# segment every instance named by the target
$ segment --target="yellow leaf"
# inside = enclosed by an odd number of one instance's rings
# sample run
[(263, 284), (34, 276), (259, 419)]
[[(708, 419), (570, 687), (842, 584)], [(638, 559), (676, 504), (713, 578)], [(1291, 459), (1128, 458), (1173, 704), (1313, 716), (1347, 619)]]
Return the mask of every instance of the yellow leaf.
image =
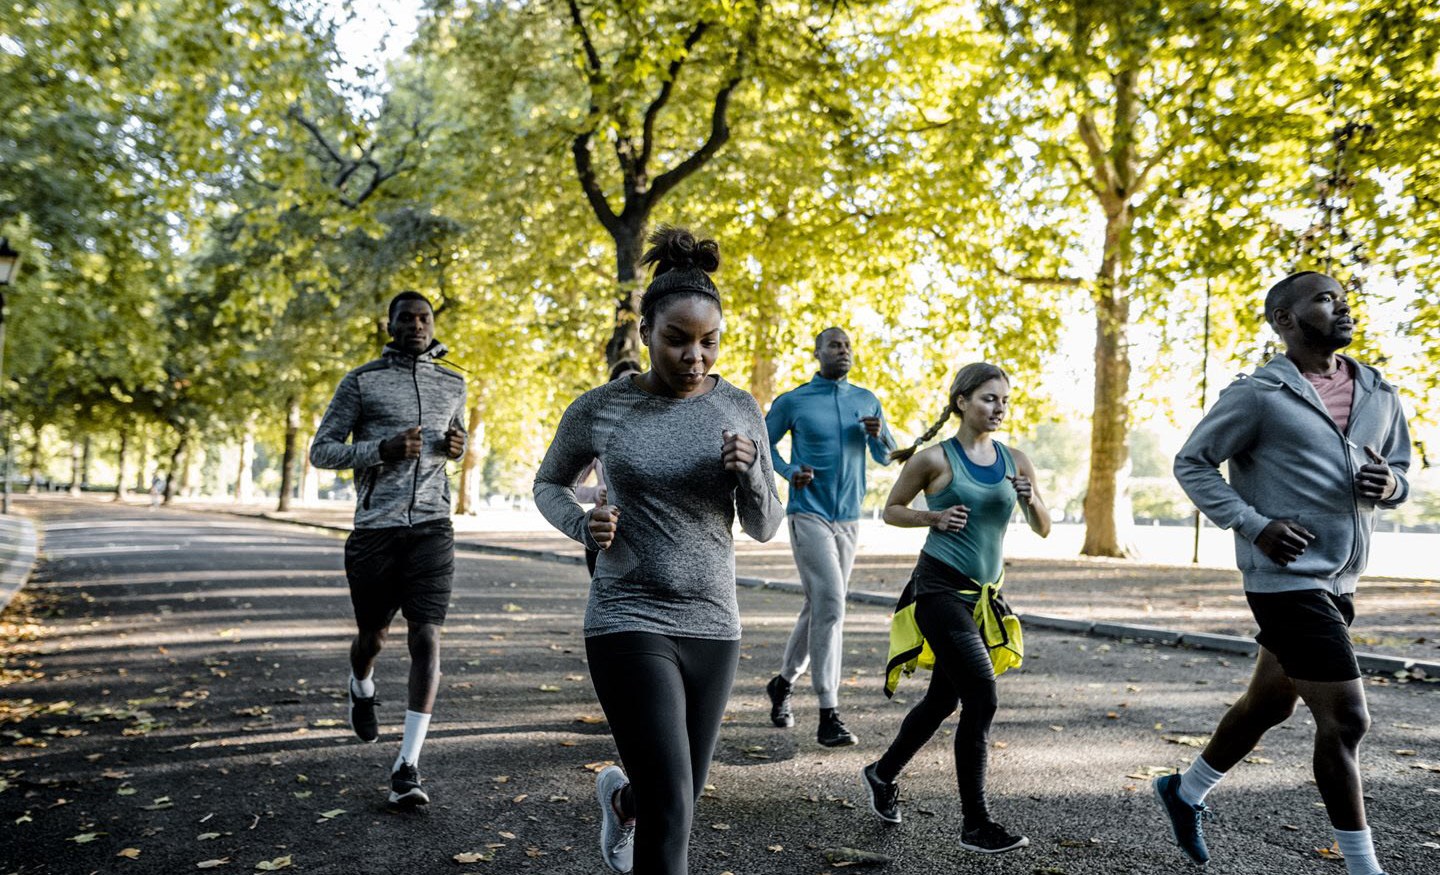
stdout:
[(197, 868), (202, 869), (209, 869), (218, 867), (229, 863), (230, 859), (227, 857), (223, 858), (213, 859), (203, 861), (197, 864)]
[(276, 871), (282, 869), (289, 868), (292, 864), (292, 859), (291, 855), (286, 855), (267, 861), (263, 860), (257, 863), (255, 869), (262, 871)]
[(1315, 849), (1317, 854), (1323, 858), (1333, 860), (1343, 860), (1344, 857), (1338, 846), (1338, 842), (1334, 842), (1330, 848), (1319, 848)]
[(141, 853), (140, 849), (131, 847), (123, 849), (117, 853), (116, 857), (121, 857), (129, 859), (137, 859)]
[(493, 860), (493, 854), (489, 854), (480, 852), (463, 852), (454, 855), (452, 859), (457, 863), (462, 864), (466, 864), (480, 862), (489, 862)]

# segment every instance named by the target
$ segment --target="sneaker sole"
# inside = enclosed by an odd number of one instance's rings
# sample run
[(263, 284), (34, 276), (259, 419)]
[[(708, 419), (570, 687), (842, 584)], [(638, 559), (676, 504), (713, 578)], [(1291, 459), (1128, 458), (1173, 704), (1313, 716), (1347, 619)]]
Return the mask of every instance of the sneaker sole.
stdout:
[(397, 807), (410, 808), (430, 804), (430, 798), (421, 788), (413, 788), (402, 795), (392, 790), (389, 795), (389, 803)]
[(968, 844), (962, 840), (958, 843), (960, 848), (969, 851), (984, 854), (998, 854), (1014, 850), (1028, 846), (1030, 843), (1028, 837), (1021, 837), (1018, 841), (1008, 846), (1000, 848), (984, 848), (977, 845)]
[(858, 745), (859, 741), (858, 737), (852, 735), (848, 738), (844, 739), (832, 740), (827, 741), (817, 739), (817, 743), (828, 748), (833, 748)]
[(902, 815), (897, 811), (893, 819), (884, 815), (877, 807), (874, 791), (870, 781), (867, 775), (867, 768), (861, 768), (860, 777), (868, 797), (870, 809), (877, 818), (884, 822), (894, 824), (898, 824), (902, 822)]
[(778, 718), (773, 715), (770, 718), (773, 726), (777, 728), (792, 728), (795, 724), (793, 716), (788, 715), (782, 718)]

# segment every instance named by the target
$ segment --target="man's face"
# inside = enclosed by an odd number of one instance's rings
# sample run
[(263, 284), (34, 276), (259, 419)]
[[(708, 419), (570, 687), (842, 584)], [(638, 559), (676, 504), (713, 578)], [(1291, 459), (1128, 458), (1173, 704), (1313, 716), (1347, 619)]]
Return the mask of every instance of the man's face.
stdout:
[(1349, 345), (1352, 340), (1354, 323), (1345, 290), (1333, 279), (1322, 277), (1307, 285), (1305, 289), (1298, 293), (1289, 311), (1293, 334), (1287, 337), (1287, 342), (1294, 342), (1290, 337), (1313, 349), (1331, 352)]
[(835, 380), (847, 375), (853, 364), (851, 344), (847, 334), (840, 329), (831, 329), (823, 332), (818, 342), (815, 355), (819, 363), (820, 374), (825, 378)]
[(430, 346), (434, 336), (433, 313), (429, 305), (423, 301), (415, 300), (404, 300), (397, 305), (388, 326), (389, 333), (399, 349), (412, 355), (418, 355), (426, 351)]

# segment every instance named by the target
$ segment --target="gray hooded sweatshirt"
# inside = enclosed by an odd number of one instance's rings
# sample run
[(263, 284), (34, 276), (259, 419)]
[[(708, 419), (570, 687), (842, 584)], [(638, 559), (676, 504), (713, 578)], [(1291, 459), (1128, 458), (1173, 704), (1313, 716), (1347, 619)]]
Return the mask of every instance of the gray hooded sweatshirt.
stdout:
[[(353, 469), (357, 497), (354, 525), (357, 529), (409, 527), (451, 516), (445, 432), (452, 428), (463, 432), (466, 392), (464, 377), (435, 363), (448, 350), (437, 342), (417, 357), (387, 345), (381, 357), (350, 372), (341, 380), (318, 428), (310, 450), (310, 462), (320, 469)], [(419, 458), (384, 463), (380, 456), (380, 443), (418, 424), (422, 427), (422, 450)]]
[[(1174, 459), (1174, 474), (1194, 505), (1219, 527), (1234, 530), (1237, 561), (1247, 592), (1268, 592), (1317, 589), (1339, 594), (1353, 593), (1367, 562), (1377, 507), (1393, 508), (1404, 502), (1409, 492), (1410, 437), (1397, 392), (1375, 368), (1351, 360), (1355, 390), (1348, 427), (1342, 434), (1314, 388), (1288, 357), (1281, 355), (1224, 389)], [(1253, 544), (1265, 527), (1275, 519), (1293, 519), (1317, 536), (1297, 560), (1281, 568)], [(1359, 497), (1354, 488), (1355, 474), (1368, 460), (1367, 445), (1387, 460), (1397, 482), (1392, 496), (1377, 503)], [(1228, 461), (1229, 483), (1216, 469)]]

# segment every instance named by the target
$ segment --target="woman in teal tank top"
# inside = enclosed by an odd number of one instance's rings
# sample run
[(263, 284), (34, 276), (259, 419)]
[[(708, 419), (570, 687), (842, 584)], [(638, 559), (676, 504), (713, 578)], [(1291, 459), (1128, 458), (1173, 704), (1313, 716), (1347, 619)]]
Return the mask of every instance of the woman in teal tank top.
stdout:
[[(1010, 380), (1001, 368), (984, 362), (963, 366), (951, 384), (946, 412), (913, 446), (892, 455), (906, 462), (888, 498), (883, 516), (890, 525), (931, 529), (912, 575), (915, 621), (935, 656), (932, 678), (924, 698), (911, 709), (885, 755), (861, 771), (874, 813), (885, 821), (900, 823), (897, 779), (903, 768), (959, 706), (960, 716), (954, 738), (955, 763), (963, 816), (960, 847), (982, 853), (998, 853), (1027, 845), (1029, 840), (991, 819), (985, 796), (989, 728), (998, 705), (992, 660), (972, 616), (980, 585), (998, 583), (1003, 575), (1003, 539), (1017, 501), (1030, 528), (1043, 537), (1049, 535), (1051, 518), (1034, 485), (1035, 471), (1026, 455), (993, 439), (1009, 408)], [(915, 453), (916, 449), (934, 437), (953, 414), (961, 423), (953, 438)], [(927, 509), (923, 511), (909, 507), (923, 490)]]

